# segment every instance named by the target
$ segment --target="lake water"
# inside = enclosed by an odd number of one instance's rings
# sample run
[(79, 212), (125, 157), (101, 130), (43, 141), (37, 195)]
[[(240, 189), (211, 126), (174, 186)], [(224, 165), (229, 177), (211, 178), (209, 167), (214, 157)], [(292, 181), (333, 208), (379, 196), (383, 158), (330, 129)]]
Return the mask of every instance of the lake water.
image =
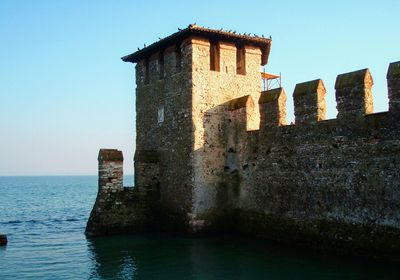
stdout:
[[(310, 251), (272, 245), (265, 242), (234, 237), (215, 237), (196, 239), (190, 239), (159, 235), (139, 235), (106, 237), (87, 239), (84, 234), (85, 225), (97, 193), (97, 176), (57, 176), (53, 177), (0, 177), (0, 232), (8, 234), (8, 246), (0, 247), (0, 280), (13, 279), (399, 279), (400, 269), (398, 265), (322, 254)], [(133, 177), (126, 177), (125, 185), (133, 185)]]

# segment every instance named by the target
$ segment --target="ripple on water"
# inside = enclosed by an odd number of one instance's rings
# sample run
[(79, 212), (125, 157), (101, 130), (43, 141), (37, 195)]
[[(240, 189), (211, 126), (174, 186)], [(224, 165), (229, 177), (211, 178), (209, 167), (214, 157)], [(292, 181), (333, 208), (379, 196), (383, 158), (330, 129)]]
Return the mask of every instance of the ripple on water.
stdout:
[(273, 246), (255, 241), (229, 237), (219, 237), (199, 239), (188, 239), (157, 235), (120, 236), (86, 239), (83, 232), (97, 192), (97, 178), (93, 176), (66, 177), (0, 177), (0, 232), (8, 233), (9, 245), (0, 248), (0, 280), (17, 279), (140, 279), (392, 279), (396, 279), (400, 272), (398, 266), (394, 265), (355, 260), (347, 258), (318, 255), (314, 253)]

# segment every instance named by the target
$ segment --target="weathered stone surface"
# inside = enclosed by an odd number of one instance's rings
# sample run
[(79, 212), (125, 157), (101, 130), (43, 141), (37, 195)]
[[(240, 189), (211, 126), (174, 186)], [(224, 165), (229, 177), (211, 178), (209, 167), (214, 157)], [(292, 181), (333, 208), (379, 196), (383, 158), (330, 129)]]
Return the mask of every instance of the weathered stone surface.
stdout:
[[(117, 182), (111, 187), (107, 185), (107, 180), (99, 180), (99, 194), (88, 225), (88, 232), (106, 233), (159, 230), (190, 234), (223, 231), (239, 232), (286, 242), (300, 243), (318, 247), (338, 248), (358, 253), (384, 255), (396, 258), (400, 252), (400, 130), (396, 114), (399, 92), (398, 63), (390, 66), (387, 78), (391, 105), (390, 112), (373, 114), (372, 77), (367, 69), (339, 75), (335, 83), (338, 119), (325, 120), (325, 88), (321, 80), (297, 84), (294, 94), (296, 125), (286, 125), (286, 95), (283, 89), (275, 89), (261, 94), (260, 67), (262, 52), (258, 46), (244, 44), (245, 56), (245, 74), (237, 74), (237, 43), (227, 40), (219, 40), (219, 71), (210, 70), (210, 42), (208, 37), (189, 36), (162, 50), (157, 50), (136, 64), (136, 89), (137, 130), (135, 165), (135, 189), (127, 189)], [(104, 178), (110, 178), (108, 174), (120, 174), (120, 163), (99, 160), (99, 170), (103, 170)]]
[(313, 124), (317, 122), (325, 119), (326, 109), (326, 103), (325, 99), (326, 93), (325, 87), (322, 80), (316, 80), (298, 84), (296, 86), (293, 95), (294, 104), (295, 124)]
[(250, 95), (245, 95), (247, 96), (240, 97), (232, 100), (228, 102), (228, 110), (232, 111), (235, 110), (240, 109), (245, 107), (250, 106), (254, 107), (254, 103)]
[(8, 242), (7, 236), (4, 234), (0, 234), (0, 246), (3, 246), (7, 244)]
[[(193, 184), (191, 163), (193, 158), (193, 148), (192, 99), (191, 95), (192, 85), (192, 70), (191, 66), (192, 56), (192, 41), (188, 38), (171, 46), (164, 51), (164, 77), (160, 80), (159, 69), (159, 61), (156, 55), (149, 58), (149, 83), (145, 84), (146, 67), (144, 62), (138, 63), (136, 67), (137, 82), (136, 97), (136, 128), (137, 132), (135, 162), (135, 187), (145, 189), (154, 184), (158, 184), (160, 188), (160, 205), (163, 217), (159, 219), (167, 223), (159, 223), (160, 227), (173, 230), (173, 226), (185, 227), (188, 223), (188, 215), (191, 211), (192, 193)], [(168, 223), (169, 219), (177, 223)]]
[[(99, 166), (99, 189), (95, 204), (90, 215), (85, 232), (89, 236), (103, 235), (128, 232), (141, 232), (150, 229), (157, 207), (155, 202), (159, 200), (158, 195), (157, 183), (150, 186), (143, 186), (143, 188), (123, 188), (123, 157), (122, 152), (114, 149), (101, 149), (98, 156)], [(150, 158), (154, 162), (154, 156), (150, 153), (142, 152), (143, 158), (147, 159)]]
[(119, 190), (111, 190), (107, 189), (99, 192), (97, 196), (96, 201), (89, 218), (85, 232), (87, 236), (94, 236), (114, 234), (125, 233), (135, 233), (149, 231), (154, 227), (154, 222), (155, 212), (158, 210), (155, 201), (158, 201), (158, 190), (156, 189), (140, 191), (138, 188), (132, 188), (130, 187)]
[(119, 161), (123, 161), (123, 155), (121, 151), (114, 149), (100, 149), (98, 157), (98, 160), (101, 161), (105, 162), (106, 161), (114, 161), (118, 162)]
[(99, 183), (99, 191), (104, 189), (117, 190), (121, 190), (123, 187), (123, 157), (122, 152), (114, 149), (100, 149), (98, 157), (99, 165), (98, 173)]
[(262, 92), (258, 102), (259, 103), (260, 117), (260, 129), (263, 129), (265, 127), (277, 126), (286, 125), (286, 103), (287, 99), (286, 94), (283, 88), (276, 88), (278, 89), (267, 90), (269, 91)]
[(400, 61), (398, 62), (390, 63), (387, 75), (388, 90), (389, 104), (389, 111), (397, 117), (399, 117), (400, 113)]
[(395, 130), (388, 120), (388, 113), (367, 115), (362, 126), (352, 123), (341, 126), (336, 120), (323, 121), (314, 126), (285, 126), (246, 135), (237, 141), (234, 147), (238, 161), (237, 180), (238, 193), (237, 198), (239, 202), (236, 213), (241, 220), (235, 223), (241, 231), (253, 233), (282, 241), (307, 242), (316, 245), (324, 243), (327, 247), (344, 246), (355, 248), (359, 251), (366, 250), (390, 252), (394, 255), (400, 251), (400, 195), (399, 191), (400, 139), (399, 129)]
[(337, 118), (347, 122), (348, 121), (353, 121), (358, 118), (362, 117), (367, 114), (373, 113), (373, 99), (372, 92), (373, 80), (369, 70), (367, 69), (363, 69), (361, 70), (338, 75), (335, 83), (337, 107), (338, 113)]

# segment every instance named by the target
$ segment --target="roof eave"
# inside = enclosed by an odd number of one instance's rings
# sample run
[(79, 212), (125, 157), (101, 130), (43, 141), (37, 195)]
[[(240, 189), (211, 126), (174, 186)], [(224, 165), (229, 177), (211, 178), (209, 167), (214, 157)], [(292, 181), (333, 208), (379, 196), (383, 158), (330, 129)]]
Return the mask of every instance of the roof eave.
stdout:
[(267, 64), (270, 51), (271, 39), (260, 37), (253, 37), (242, 35), (240, 35), (228, 32), (209, 29), (197, 27), (189, 27), (156, 42), (146, 47), (131, 54), (122, 57), (121, 59), (126, 62), (136, 63), (143, 59), (147, 58), (151, 53), (156, 51), (160, 49), (166, 48), (175, 42), (182, 40), (190, 36), (194, 36), (196, 35), (212, 39), (217, 39), (234, 42), (235, 43), (243, 43), (256, 46), (261, 48), (262, 54), (262, 58), (261, 65)]

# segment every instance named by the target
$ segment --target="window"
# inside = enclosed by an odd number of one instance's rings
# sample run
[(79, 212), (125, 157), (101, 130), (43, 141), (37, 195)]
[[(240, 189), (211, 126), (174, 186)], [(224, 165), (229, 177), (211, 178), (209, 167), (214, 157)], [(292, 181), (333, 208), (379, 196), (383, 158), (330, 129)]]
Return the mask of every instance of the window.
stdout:
[(175, 51), (176, 59), (176, 71), (177, 73), (181, 71), (182, 66), (181, 65), (182, 61), (182, 57), (181, 46), (182, 45), (178, 44), (177, 43)]
[(244, 75), (246, 74), (246, 70), (245, 51), (245, 47), (242, 45), (238, 45), (240, 46), (236, 46), (236, 63), (237, 69), (236, 73), (239, 74)]
[(159, 74), (160, 74), (159, 78), (162, 79), (164, 78), (164, 53), (162, 52), (160, 52), (159, 57), (158, 63), (159, 65)]
[(163, 106), (159, 108), (158, 111), (158, 125), (161, 125), (164, 121), (164, 108)]
[(147, 57), (145, 60), (145, 66), (144, 64), (145, 72), (144, 83), (147, 84), (149, 84), (149, 60)]
[(210, 70), (215, 71), (220, 71), (220, 51), (219, 44), (216, 42), (211, 42), (210, 45)]

